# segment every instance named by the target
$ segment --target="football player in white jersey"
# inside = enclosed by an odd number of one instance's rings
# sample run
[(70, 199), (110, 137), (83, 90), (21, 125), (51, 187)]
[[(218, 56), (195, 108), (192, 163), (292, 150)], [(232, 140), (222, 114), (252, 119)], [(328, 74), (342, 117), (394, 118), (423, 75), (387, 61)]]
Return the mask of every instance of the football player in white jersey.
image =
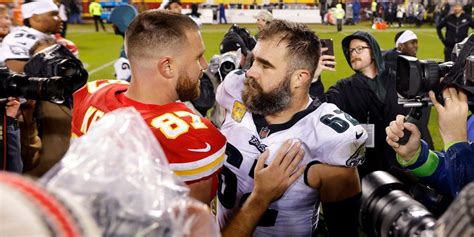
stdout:
[(247, 72), (235, 71), (228, 75), (217, 90), (217, 102), (227, 110), (226, 118), (221, 130), (228, 140), (227, 151), (227, 158), (219, 178), (218, 201), (218, 220), (221, 228), (225, 228), (241, 207), (246, 205), (246, 200), (251, 194), (254, 183), (254, 168), (258, 162), (258, 156), (265, 151), (269, 153), (268, 163), (272, 161), (277, 151), (288, 138), (294, 139), (293, 146), (301, 147), (304, 151), (304, 157), (302, 163), (306, 165), (305, 172), (280, 198), (272, 202), (255, 229), (253, 236), (310, 236), (317, 224), (320, 200), (322, 204), (330, 233), (336, 236), (357, 236), (357, 201), (360, 195), (360, 184), (356, 166), (363, 163), (367, 133), (358, 122), (332, 104), (325, 103), (309, 98), (309, 88), (319, 61), (320, 49), (319, 38), (306, 25), (279, 20), (274, 20), (259, 33), (257, 44), (253, 51), (254, 61), (252, 66)]
[(39, 40), (48, 37), (52, 34), (59, 32), (61, 28), (61, 21), (58, 15), (58, 8), (52, 0), (37, 0), (21, 4), (21, 8), (25, 26), (21, 27), (17, 30), (7, 35), (4, 39), (0, 53), (6, 64), (9, 69), (15, 72), (23, 72), (24, 66), (29, 59), (30, 58), (29, 51), (34, 44)]

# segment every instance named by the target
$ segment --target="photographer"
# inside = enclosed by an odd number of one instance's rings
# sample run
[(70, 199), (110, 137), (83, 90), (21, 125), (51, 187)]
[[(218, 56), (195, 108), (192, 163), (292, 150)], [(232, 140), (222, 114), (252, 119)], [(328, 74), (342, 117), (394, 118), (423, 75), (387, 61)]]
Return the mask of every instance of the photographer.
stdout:
[[(467, 141), (467, 133), (466, 120), (468, 113), (467, 95), (461, 90), (451, 87), (443, 90), (444, 106), (437, 101), (433, 92), (429, 93), (431, 100), (439, 115), (439, 127), (444, 145), (444, 151), (438, 152), (429, 150), (425, 141), (420, 140), (420, 133), (416, 126), (410, 123), (404, 122), (405, 117), (399, 114), (394, 122), (393, 120), (386, 129), (387, 135), (387, 143), (394, 149), (397, 154), (397, 159), (400, 164), (427, 184), (432, 186), (445, 194), (455, 197), (464, 186), (471, 181), (474, 181), (474, 158), (474, 144)], [(403, 128), (411, 132), (411, 137), (405, 145), (401, 145), (396, 142), (404, 135)]]
[[(437, 100), (433, 91), (429, 91), (430, 98), (439, 115), (439, 127), (444, 144), (444, 152), (429, 151), (425, 142), (420, 140), (418, 129), (409, 123), (404, 123), (404, 117), (399, 115), (386, 129), (387, 135), (387, 143), (396, 151), (398, 162), (408, 170), (433, 187), (450, 196), (455, 197), (466, 183), (474, 180), (474, 158), (474, 148), (471, 140), (469, 143), (468, 134), (474, 134), (473, 124), (474, 116), (469, 117), (468, 126), (466, 122), (468, 113), (468, 95), (471, 100), (474, 93), (474, 78), (472, 71), (474, 64), (474, 33), (455, 46), (454, 55), (456, 59), (455, 63), (445, 75), (428, 75), (426, 79), (434, 79), (439, 82), (439, 87), (444, 88)], [(404, 133), (404, 128), (412, 133), (408, 141), (403, 145), (396, 143)], [(402, 95), (405, 91), (399, 91)], [(442, 100), (443, 104), (438, 103)]]

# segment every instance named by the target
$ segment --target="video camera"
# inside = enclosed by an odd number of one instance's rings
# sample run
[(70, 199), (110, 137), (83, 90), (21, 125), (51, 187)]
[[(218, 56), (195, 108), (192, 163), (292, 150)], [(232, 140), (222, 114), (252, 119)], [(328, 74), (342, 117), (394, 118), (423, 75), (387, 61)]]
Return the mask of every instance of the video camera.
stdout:
[(453, 62), (449, 62), (438, 64), (432, 61), (419, 60), (415, 57), (399, 55), (397, 59), (397, 92), (403, 98), (399, 98), (399, 104), (403, 104), (406, 107), (421, 107), (429, 104), (430, 100), (427, 96), (428, 91), (433, 90), (437, 96), (439, 101), (442, 102), (441, 97), (441, 93), (444, 88), (451, 86), (462, 89), (468, 93), (470, 104), (474, 99), (474, 33), (469, 38), (456, 45), (457, 52), (453, 53), (457, 59)]
[(0, 97), (5, 102), (7, 97), (15, 97), (29, 99), (50, 101), (56, 103), (63, 103), (66, 97), (72, 96), (72, 93), (83, 86), (87, 82), (88, 74), (79, 60), (66, 48), (58, 43), (46, 48), (38, 53), (32, 58), (28, 62), (25, 66), (25, 74), (11, 74), (7, 67), (0, 68)]
[(210, 61), (210, 70), (220, 81), (224, 80), (225, 76), (233, 70), (241, 68), (241, 63), (243, 56), (248, 58), (256, 44), (256, 40), (249, 32), (246, 28), (241, 27), (237, 24), (233, 24), (225, 35), (220, 45), (220, 55), (215, 55)]
[(216, 78), (219, 78), (219, 82), (222, 82), (227, 75), (228, 74), (232, 71), (236, 69), (240, 68), (240, 64), (242, 56), (242, 55), (239, 49), (238, 51), (230, 51), (225, 53), (221, 55), (216, 55), (210, 60), (209, 69), (212, 74), (216, 76)]
[(472, 211), (474, 207), (474, 202), (472, 202), (474, 195), (474, 182), (467, 184), (438, 220), (424, 206), (407, 194), (407, 188), (398, 180), (385, 171), (375, 171), (365, 176), (362, 180), (362, 185), (361, 208), (359, 215), (359, 221), (362, 227), (369, 236), (394, 237), (405, 237), (410, 236), (429, 237), (474, 236), (474, 229), (472, 225), (474, 218)]

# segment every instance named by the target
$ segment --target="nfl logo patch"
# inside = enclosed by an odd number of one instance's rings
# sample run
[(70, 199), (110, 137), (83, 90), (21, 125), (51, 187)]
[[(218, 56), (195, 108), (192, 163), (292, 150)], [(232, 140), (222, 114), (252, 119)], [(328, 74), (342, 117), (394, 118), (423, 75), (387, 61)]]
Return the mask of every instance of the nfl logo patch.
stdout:
[(246, 109), (244, 104), (238, 101), (235, 101), (233, 105), (232, 113), (231, 115), (232, 119), (239, 123), (240, 123), (246, 112)]

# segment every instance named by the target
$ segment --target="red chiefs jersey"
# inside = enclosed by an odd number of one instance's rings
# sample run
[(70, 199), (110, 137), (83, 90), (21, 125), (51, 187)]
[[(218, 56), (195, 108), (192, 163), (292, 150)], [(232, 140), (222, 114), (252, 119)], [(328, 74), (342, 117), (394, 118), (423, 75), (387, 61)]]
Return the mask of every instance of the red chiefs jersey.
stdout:
[(87, 132), (91, 125), (106, 113), (122, 107), (133, 106), (142, 116), (162, 147), (173, 171), (186, 183), (191, 183), (211, 176), (215, 177), (222, 166), (225, 156), (226, 138), (213, 126), (210, 121), (195, 114), (182, 103), (177, 102), (164, 105), (158, 105), (144, 104), (127, 98), (124, 93), (128, 88), (128, 82), (113, 80), (93, 81), (74, 93), (74, 103), (72, 123), (72, 137), (80, 137)]

